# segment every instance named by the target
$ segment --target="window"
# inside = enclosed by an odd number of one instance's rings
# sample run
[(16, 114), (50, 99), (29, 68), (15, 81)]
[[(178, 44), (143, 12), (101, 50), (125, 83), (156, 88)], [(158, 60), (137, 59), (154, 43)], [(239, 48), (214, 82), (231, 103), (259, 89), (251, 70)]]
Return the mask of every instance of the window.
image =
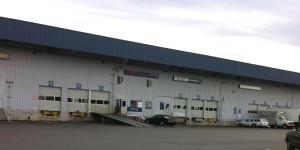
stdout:
[(186, 109), (186, 106), (183, 106), (183, 109)]
[(181, 105), (177, 105), (177, 109), (181, 109)]
[(68, 98), (68, 102), (73, 102), (73, 98)]
[(126, 101), (122, 101), (122, 107), (126, 107)]
[(81, 103), (88, 103), (88, 100), (86, 99), (81, 99)]
[(96, 100), (91, 100), (91, 104), (96, 104)]
[(39, 100), (45, 100), (45, 96), (39, 96)]
[(109, 101), (104, 101), (104, 104), (109, 105)]
[(103, 100), (97, 100), (97, 104), (103, 104)]
[(217, 108), (213, 108), (214, 110), (212, 111), (217, 111)]
[(61, 97), (55, 97), (55, 101), (61, 101)]
[(238, 114), (241, 114), (242, 109), (240, 107), (238, 110)]
[(200, 107), (200, 110), (203, 110), (203, 107)]
[(137, 101), (135, 100), (131, 100), (130, 103), (130, 107), (137, 107)]
[(46, 96), (46, 100), (53, 101), (54, 101), (54, 96)]
[(74, 98), (74, 102), (76, 103), (80, 103), (80, 99), (76, 98)]
[(209, 111), (213, 111), (213, 108), (209, 108)]
[(152, 101), (146, 101), (146, 104), (145, 109), (152, 109)]
[(173, 108), (176, 108), (177, 106), (178, 105), (173, 105)]
[(117, 84), (123, 84), (124, 82), (124, 77), (122, 76), (117, 76)]
[(191, 106), (191, 110), (194, 110), (195, 109), (194, 106)]
[(152, 80), (147, 80), (146, 85), (146, 87), (152, 87)]
[(206, 111), (208, 111), (209, 110), (206, 106)]

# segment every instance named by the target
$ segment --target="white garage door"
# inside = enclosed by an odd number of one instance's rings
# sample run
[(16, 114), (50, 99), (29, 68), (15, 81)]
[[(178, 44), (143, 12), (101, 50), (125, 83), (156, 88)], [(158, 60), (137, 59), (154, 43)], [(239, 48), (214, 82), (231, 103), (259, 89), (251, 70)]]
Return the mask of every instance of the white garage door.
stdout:
[(61, 102), (62, 88), (56, 87), (39, 86), (39, 110), (57, 111), (61, 111)]
[(186, 117), (187, 115), (186, 116), (187, 110), (187, 99), (175, 98), (174, 97), (173, 104), (173, 116), (178, 117)]
[(109, 104), (109, 99), (110, 93), (108, 92), (92, 91), (91, 92), (91, 112), (100, 113), (106, 114), (109, 113), (109, 109), (110, 105)]
[(205, 114), (205, 118), (213, 118), (211, 119), (217, 118), (218, 110), (218, 101), (214, 101), (208, 100), (206, 102)]
[(191, 117), (194, 118), (203, 118), (204, 116), (203, 117), (204, 113), (204, 100), (192, 100), (191, 109)]
[(264, 111), (268, 109), (269, 107), (269, 105), (260, 105), (259, 109), (260, 111)]
[(257, 117), (258, 105), (256, 104), (249, 104), (248, 107), (248, 112), (247, 110), (248, 116), (249, 118), (253, 118)]
[(68, 89), (68, 112), (87, 112), (88, 101), (88, 97), (89, 93), (88, 90), (78, 89)]

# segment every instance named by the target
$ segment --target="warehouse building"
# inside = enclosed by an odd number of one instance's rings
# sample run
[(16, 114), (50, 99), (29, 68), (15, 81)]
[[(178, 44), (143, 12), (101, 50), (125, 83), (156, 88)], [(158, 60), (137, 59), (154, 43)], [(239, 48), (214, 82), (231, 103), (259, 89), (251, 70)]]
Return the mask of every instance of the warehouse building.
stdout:
[(0, 17), (0, 109), (12, 120), (47, 120), (64, 121), (90, 119), (90, 113), (128, 115), (141, 116), (146, 118), (156, 114), (165, 114), (175, 117), (177, 121), (192, 125), (234, 125), (238, 119), (254, 116), (260, 110), (264, 110), (268, 108), (300, 108), (300, 74), (293, 72), (202, 55), (116, 39), (28, 22)]

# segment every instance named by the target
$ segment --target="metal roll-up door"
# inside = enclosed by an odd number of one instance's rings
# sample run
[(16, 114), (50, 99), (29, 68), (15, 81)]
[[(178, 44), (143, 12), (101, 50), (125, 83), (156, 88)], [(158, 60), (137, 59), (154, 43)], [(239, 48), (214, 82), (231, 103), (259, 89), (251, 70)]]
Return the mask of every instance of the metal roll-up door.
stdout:
[(187, 109), (187, 99), (175, 98), (174, 97), (173, 104), (173, 116), (178, 117), (186, 117)]
[(260, 105), (259, 110), (262, 111), (266, 111), (269, 107), (269, 105)]
[(257, 114), (258, 110), (258, 105), (256, 104), (250, 104), (249, 103), (247, 112), (248, 114), (249, 119), (250, 118), (254, 118), (258, 116)]
[(88, 90), (76, 89), (68, 89), (68, 112), (87, 112), (88, 102), (88, 97), (89, 93)]
[(91, 112), (99, 113), (103, 113), (105, 114), (109, 113), (109, 106), (110, 108), (109, 99), (110, 93), (108, 92), (92, 91), (91, 92)]
[(217, 119), (218, 109), (218, 101), (214, 101), (208, 100), (206, 102), (206, 107), (205, 109), (206, 113), (205, 111), (206, 118), (210, 118), (215, 120), (212, 121), (215, 121), (216, 117)]
[(61, 102), (62, 88), (58, 87), (51, 87), (43, 86), (39, 86), (39, 107), (38, 105), (39, 110), (56, 111), (61, 111)]
[(203, 118), (204, 112), (203, 107), (204, 109), (204, 100), (194, 100), (196, 99), (192, 100), (191, 109), (191, 117), (194, 118)]

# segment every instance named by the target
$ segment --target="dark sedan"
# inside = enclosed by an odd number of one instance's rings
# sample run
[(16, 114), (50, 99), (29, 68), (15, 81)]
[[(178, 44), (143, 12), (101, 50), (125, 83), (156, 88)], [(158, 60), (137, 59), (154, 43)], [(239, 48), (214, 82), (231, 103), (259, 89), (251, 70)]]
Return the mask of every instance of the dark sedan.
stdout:
[(168, 125), (173, 126), (177, 124), (175, 120), (171, 116), (165, 115), (155, 115), (150, 118), (145, 119), (145, 122), (148, 124), (152, 124), (164, 126), (164, 125)]
[(287, 150), (291, 150), (300, 149), (300, 127), (296, 128), (298, 129), (293, 129), (293, 131), (290, 131), (286, 134), (285, 141), (287, 144)]

